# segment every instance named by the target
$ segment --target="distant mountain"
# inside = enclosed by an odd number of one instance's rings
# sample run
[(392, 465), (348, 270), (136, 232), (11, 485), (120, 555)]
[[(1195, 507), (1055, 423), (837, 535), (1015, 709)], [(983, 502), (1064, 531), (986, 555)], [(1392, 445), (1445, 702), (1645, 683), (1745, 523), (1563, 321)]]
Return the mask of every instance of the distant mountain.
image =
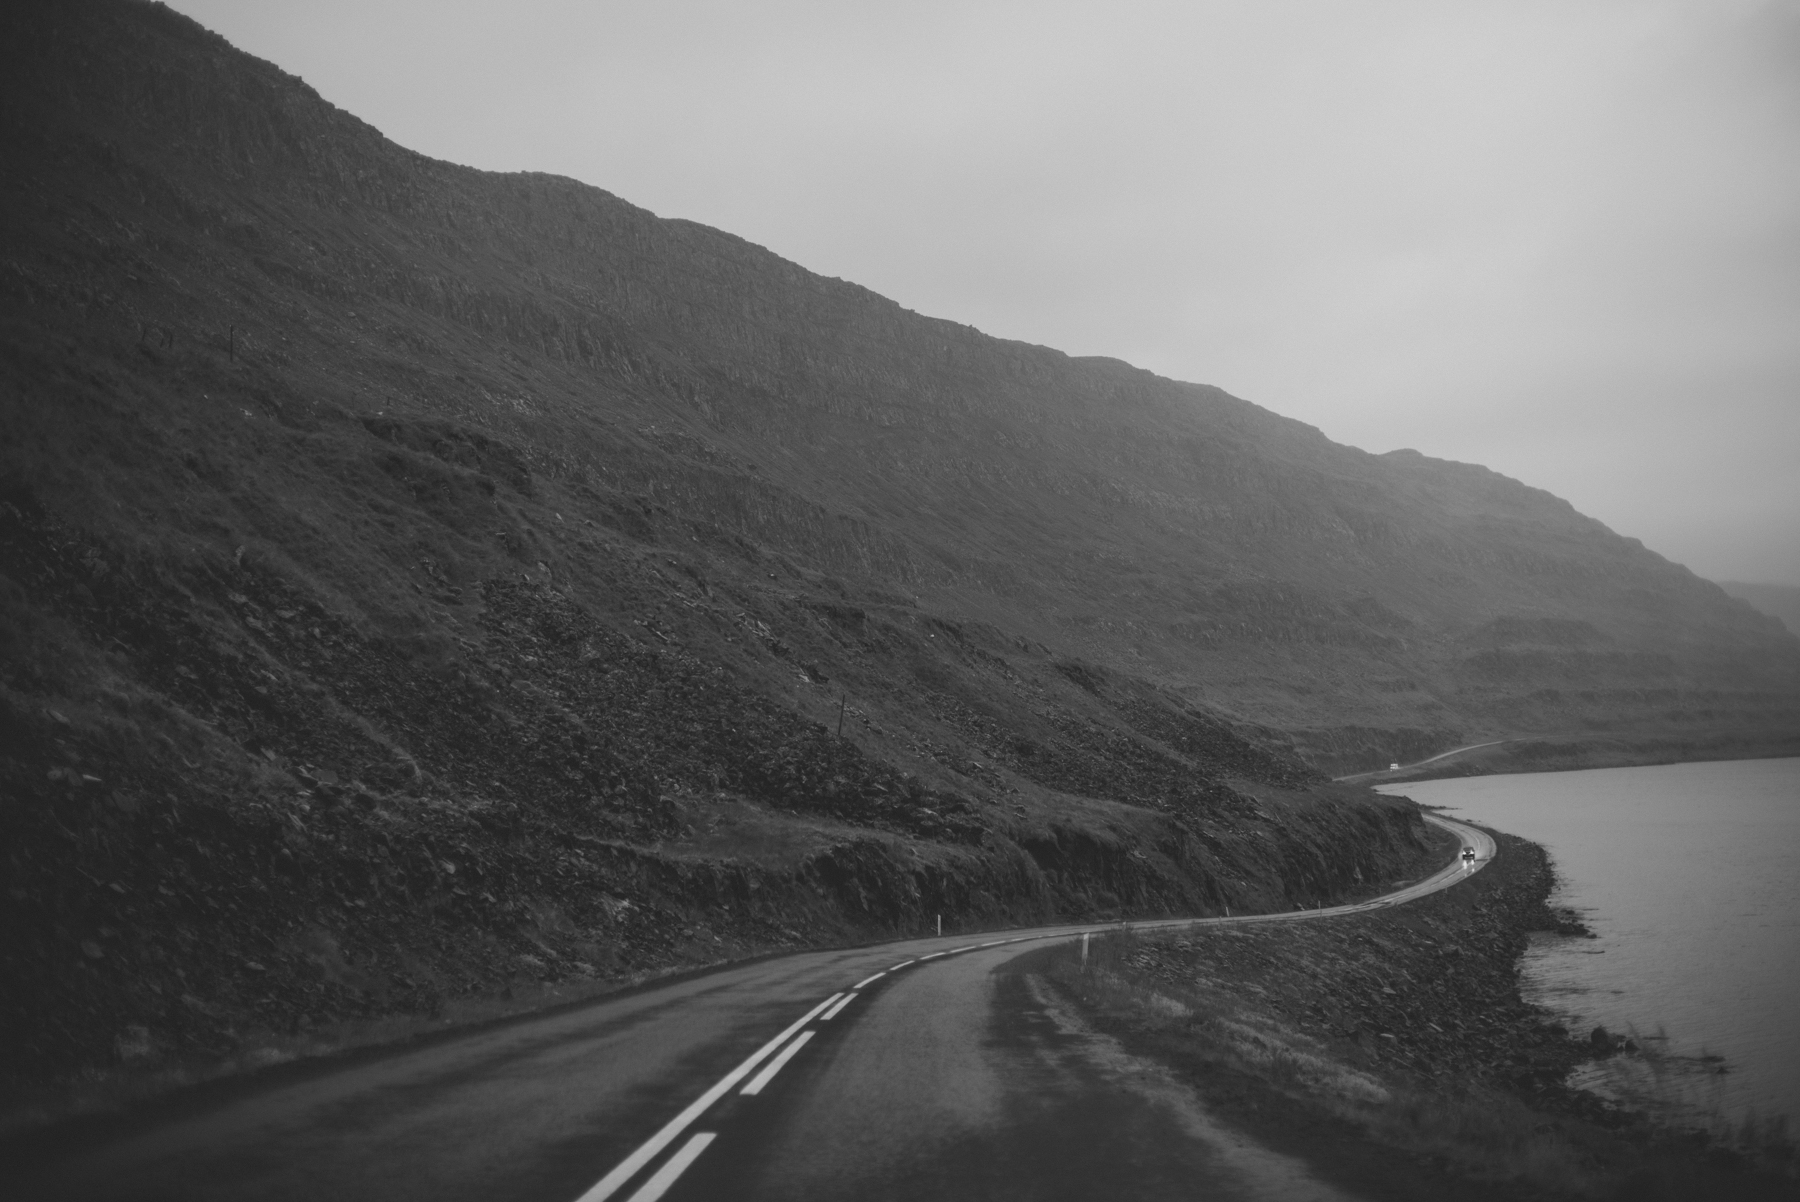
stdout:
[(1727, 594), (1745, 601), (1763, 613), (1780, 619), (1791, 633), (1800, 634), (1800, 586), (1732, 581), (1722, 581), (1718, 584)]
[[(1470, 732), (1558, 730), (1590, 723), (1683, 730), (1768, 723), (1795, 687), (1800, 647), (1717, 588), (1540, 491), (1485, 470), (1404, 451), (1371, 456), (1211, 387), (1173, 382), (1109, 359), (1078, 359), (911, 313), (857, 285), (816, 276), (732, 235), (648, 212), (566, 178), (474, 172), (403, 151), (296, 80), (152, 10), (130, 17), (146, 40), (135, 57), (100, 45), (56, 79), (45, 56), (23, 66), (14, 88), (40, 87), (9, 107), (12, 157), (46, 164), (34, 189), (12, 193), (8, 287), (17, 303), (81, 314), (79, 332), (145, 342), (133, 374), (151, 373), (151, 360), (207, 352), (269, 396), (250, 408), (260, 421), (327, 399), (364, 424), (361, 436), (387, 455), (478, 437), (555, 486), (567, 506), (632, 511), (644, 537), (681, 543), (695, 521), (857, 588), (874, 587), (1165, 683), (1225, 713), (1294, 731), (1322, 763), (1364, 729), (1413, 730), (1432, 747)], [(63, 483), (85, 494), (80, 477), (143, 472), (101, 460), (64, 465)], [(211, 422), (226, 402), (212, 394), (184, 399), (196, 421)]]
[(162, 964), (166, 1022), (200, 1040), (248, 1023), (418, 1007), (525, 972), (547, 979), (626, 973), (753, 948), (950, 923), (1292, 904), (1398, 872), (1424, 844), (1411, 814), (1323, 777), (1505, 735), (1604, 737), (1671, 756), (1735, 754), (1794, 744), (1800, 727), (1800, 643), (1778, 623), (1546, 493), (1473, 465), (1356, 450), (1217, 389), (981, 334), (805, 270), (727, 233), (655, 215), (567, 178), (480, 172), (421, 157), (162, 5), (123, 0), (34, 1), (0, 13), (0, 796), (30, 946), (12, 946), (0, 977), (38, 983), (11, 1012), (51, 1046), (121, 1029)]

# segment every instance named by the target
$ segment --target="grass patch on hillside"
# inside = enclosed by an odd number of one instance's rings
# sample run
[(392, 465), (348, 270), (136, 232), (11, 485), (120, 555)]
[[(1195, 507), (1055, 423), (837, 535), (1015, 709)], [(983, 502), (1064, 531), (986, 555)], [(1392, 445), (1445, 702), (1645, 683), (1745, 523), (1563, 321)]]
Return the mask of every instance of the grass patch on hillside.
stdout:
[(1186, 987), (1151, 979), (1143, 972), (1145, 944), (1161, 941), (1127, 929), (1090, 942), (1085, 963), (1079, 950), (1053, 964), (1050, 976), (1093, 1011), (1148, 1033), (1178, 1040), (1189, 1055), (1208, 1067), (1221, 1068), (1354, 1125), (1371, 1139), (1453, 1167), (1459, 1173), (1480, 1181), (1524, 1184), (1564, 1195), (1598, 1196), (1601, 1180), (1569, 1137), (1509, 1095), (1475, 1082), (1445, 1090), (1400, 1082), (1348, 1060), (1331, 1045), (1274, 1015), (1260, 995), (1196, 982)]
[(1347, 1187), (1385, 1198), (1429, 1197), (1450, 1179), (1463, 1197), (1686, 1200), (1791, 1198), (1798, 1196), (1793, 1142), (1784, 1121), (1714, 1122), (1705, 1134), (1597, 1110), (1588, 1117), (1524, 1093), (1502, 1074), (1422, 1075), (1404, 1068), (1403, 1034), (1377, 1034), (1373, 1051), (1300, 1018), (1278, 978), (1224, 979), (1200, 970), (1170, 972), (1171, 956), (1193, 969), (1196, 940), (1236, 938), (1230, 931), (1152, 935), (1125, 929), (1062, 950), (1045, 966), (1047, 976), (1135, 1049), (1171, 1064), (1186, 1075), (1222, 1117), (1242, 1124), (1255, 1136), (1314, 1162), (1315, 1170)]

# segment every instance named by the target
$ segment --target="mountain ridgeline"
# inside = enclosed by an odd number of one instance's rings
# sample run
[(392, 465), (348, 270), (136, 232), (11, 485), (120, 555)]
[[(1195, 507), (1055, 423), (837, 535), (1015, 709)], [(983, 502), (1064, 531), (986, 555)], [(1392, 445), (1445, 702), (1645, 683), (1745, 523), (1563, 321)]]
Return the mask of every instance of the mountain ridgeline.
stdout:
[(1719, 586), (1730, 595), (1742, 599), (1762, 612), (1778, 618), (1790, 632), (1800, 634), (1800, 586), (1748, 582), (1722, 581)]
[(1416, 813), (1328, 776), (1507, 736), (1646, 757), (1791, 751), (1800, 731), (1800, 642), (1775, 621), (1544, 493), (1472, 465), (1356, 450), (1216, 389), (983, 335), (812, 273), (727, 233), (655, 215), (567, 178), (481, 172), (420, 157), (160, 4), (80, 0), (12, 5), (1, 19), (5, 182), (0, 185), (0, 786), (10, 879), (2, 1006), (19, 1073), (34, 1081), (85, 1064), (225, 1053), (259, 1032), (297, 1033), (547, 981), (604, 980), (778, 946), (1060, 917), (1287, 907), (1372, 889), (1414, 872), (1431, 848)]

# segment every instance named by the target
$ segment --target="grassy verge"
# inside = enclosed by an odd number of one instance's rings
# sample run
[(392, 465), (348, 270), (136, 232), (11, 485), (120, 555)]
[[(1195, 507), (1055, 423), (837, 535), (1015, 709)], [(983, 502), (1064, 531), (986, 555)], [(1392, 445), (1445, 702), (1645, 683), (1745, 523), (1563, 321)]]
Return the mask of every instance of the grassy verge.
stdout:
[(1515, 965), (1527, 931), (1562, 921), (1544, 907), (1549, 874), (1540, 848), (1507, 838), (1496, 865), (1454, 889), (1393, 911), (1297, 924), (1159, 934), (1124, 931), (1059, 950), (1043, 971), (1110, 1033), (1183, 1073), (1222, 1117), (1265, 1142), (1308, 1160), (1319, 1175), (1364, 1195), (1389, 1199), (1426, 1198), (1452, 1187), (1464, 1198), (1764, 1199), (1800, 1197), (1793, 1143), (1783, 1122), (1756, 1121), (1698, 1131), (1603, 1102), (1562, 1082), (1593, 1050), (1519, 998)]

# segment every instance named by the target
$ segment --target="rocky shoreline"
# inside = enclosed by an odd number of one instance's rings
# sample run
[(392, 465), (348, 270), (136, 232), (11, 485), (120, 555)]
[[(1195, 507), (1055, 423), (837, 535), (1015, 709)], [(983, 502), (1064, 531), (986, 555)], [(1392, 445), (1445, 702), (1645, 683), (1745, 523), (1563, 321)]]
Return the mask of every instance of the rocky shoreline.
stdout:
[(1402, 907), (1312, 922), (1219, 928), (1165, 935), (1125, 934), (1097, 947), (1087, 966), (1067, 949), (1046, 960), (1047, 974), (1084, 1005), (1094, 1023), (1133, 1049), (1179, 1069), (1221, 1116), (1269, 1145), (1306, 1160), (1321, 1177), (1359, 1194), (1383, 1198), (1429, 1197), (1451, 1187), (1462, 1197), (1795, 1198), (1792, 1160), (1753, 1158), (1659, 1126), (1649, 1116), (1622, 1110), (1563, 1082), (1574, 1066), (1620, 1050), (1615, 1037), (1570, 1031), (1520, 995), (1520, 961), (1533, 931), (1585, 937), (1581, 924), (1547, 904), (1556, 879), (1548, 855), (1536, 844), (1494, 831), (1500, 854), (1470, 880)]

